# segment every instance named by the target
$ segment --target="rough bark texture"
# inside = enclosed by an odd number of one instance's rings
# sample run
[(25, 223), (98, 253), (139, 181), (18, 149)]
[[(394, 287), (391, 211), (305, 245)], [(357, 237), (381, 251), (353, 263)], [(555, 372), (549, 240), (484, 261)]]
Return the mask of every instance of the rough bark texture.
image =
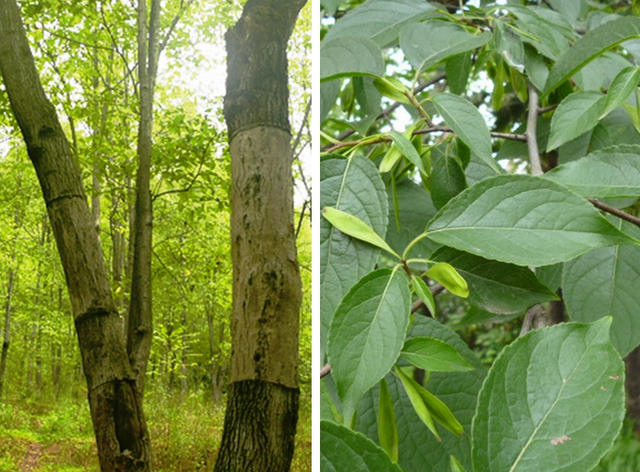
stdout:
[(237, 444), (234, 455), (220, 452), (214, 471), (241, 471), (246, 472), (289, 471), (294, 442), (288, 439), (295, 435), (298, 411), (298, 398), (297, 389), (292, 389), (272, 383), (252, 380), (231, 383), (225, 421), (225, 433), (227, 441)]
[(136, 388), (120, 329), (121, 325), (111, 294), (106, 268), (91, 212), (84, 191), (80, 172), (73, 159), (72, 153), (53, 106), (47, 98), (41, 85), (15, 0), (0, 0), (0, 69), (14, 115), (19, 126), (38, 177), (64, 270), (69, 291), (88, 389), (88, 394), (101, 467), (105, 471), (150, 471), (150, 445), (143, 413), (136, 396)]
[(293, 222), (293, 191), (291, 138), (289, 125), (286, 45), (299, 12), (306, 0), (248, 0), (238, 23), (226, 33), (228, 70), (224, 111), (229, 133), (232, 168), (232, 241), (233, 279), (232, 351), (228, 400), (223, 435), (215, 472), (264, 471), (284, 472), (290, 469), (297, 418), (299, 389), (297, 383), (299, 313), (301, 302), (301, 283), (298, 269)]
[(626, 369), (626, 374), (625, 383), (627, 395), (626, 394), (627, 412), (628, 416), (634, 420), (634, 430), (640, 437), (640, 346), (631, 352), (625, 359)]

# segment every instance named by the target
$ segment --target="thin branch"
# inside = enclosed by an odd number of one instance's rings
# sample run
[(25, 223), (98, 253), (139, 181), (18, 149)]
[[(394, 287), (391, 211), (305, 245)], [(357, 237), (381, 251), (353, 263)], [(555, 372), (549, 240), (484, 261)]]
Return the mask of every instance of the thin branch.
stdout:
[[(442, 80), (447, 76), (443, 73), (438, 75), (431, 79), (427, 81), (419, 83), (413, 90), (412, 92), (414, 95), (422, 91), (428, 87)], [(380, 113), (376, 118), (376, 120), (387, 119), (389, 115), (402, 105), (400, 102), (395, 102)], [(338, 141), (342, 141), (346, 139), (355, 133), (355, 129), (349, 129), (344, 132), (335, 139)], [(323, 149), (324, 152), (331, 152), (327, 149), (332, 147), (330, 144)]]
[(305, 214), (306, 209), (308, 208), (310, 203), (309, 200), (305, 200), (303, 204), (303, 205), (298, 222), (295, 233), (295, 237), (297, 241), (301, 229)]
[(544, 107), (539, 107), (537, 111), (538, 111), (538, 115), (541, 115), (553, 110), (555, 110), (558, 106), (558, 104), (554, 104)]
[(531, 168), (531, 174), (534, 176), (539, 176), (543, 174), (538, 147), (537, 136), (538, 103), (538, 92), (535, 86), (530, 81), (528, 87), (529, 103), (529, 107), (527, 120), (526, 133), (530, 164)]
[(640, 218), (636, 217), (625, 212), (610, 206), (598, 200), (593, 198), (589, 198), (588, 201), (597, 208), (620, 218), (640, 227)]
[(328, 364), (324, 366), (323, 366), (320, 371), (320, 377), (321, 379), (330, 373), (331, 373), (331, 366), (332, 365)]
[[(390, 142), (392, 139), (386, 136), (382, 136), (375, 139), (370, 139), (366, 138), (361, 140), (340, 142), (325, 148), (323, 152), (332, 152), (345, 147), (351, 147), (362, 144), (366, 142), (367, 145), (376, 144), (384, 142)], [(448, 127), (438, 125), (413, 131), (412, 135), (429, 134), (429, 133), (438, 132), (453, 133), (452, 129)], [(490, 135), (495, 138), (514, 140), (523, 142), (527, 142), (527, 138), (526, 135), (521, 135), (512, 133), (490, 132)]]
[(174, 193), (184, 193), (190, 191), (195, 182), (199, 176), (201, 172), (204, 162), (204, 158), (200, 163), (199, 168), (186, 188), (178, 189), (173, 189), (161, 192), (152, 197), (152, 201), (155, 201), (158, 197)]
[(179, 11), (173, 19), (171, 24), (158, 49), (158, 54), (162, 53), (167, 45), (170, 38), (173, 32), (179, 21), (189, 7), (193, 4), (195, 0), (190, 0), (189, 2), (181, 7)]

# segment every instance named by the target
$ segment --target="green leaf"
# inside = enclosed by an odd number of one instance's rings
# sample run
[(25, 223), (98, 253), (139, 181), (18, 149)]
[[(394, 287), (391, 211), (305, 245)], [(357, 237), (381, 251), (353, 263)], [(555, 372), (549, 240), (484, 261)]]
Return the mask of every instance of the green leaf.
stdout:
[(637, 87), (640, 80), (640, 68), (631, 66), (624, 69), (615, 77), (609, 88), (606, 98), (605, 106), (600, 118), (600, 119), (607, 115), (616, 108), (626, 101), (626, 100)]
[[(638, 282), (640, 274), (640, 246), (615, 246), (594, 250), (572, 261), (565, 263), (562, 277), (563, 281), (563, 295), (569, 316), (572, 320), (585, 322), (597, 320), (605, 316), (612, 316), (611, 337), (613, 344), (623, 357), (640, 344), (640, 300), (638, 296)], [(623, 229), (636, 237), (640, 236), (640, 229), (624, 221)]]
[[(402, 254), (409, 243), (424, 232), (425, 223), (435, 216), (436, 212), (429, 194), (423, 187), (408, 179), (396, 183), (395, 194), (397, 205), (393, 204), (394, 196), (393, 191), (389, 189), (389, 224), (385, 238), (388, 243), (397, 253)], [(439, 245), (432, 241), (425, 238), (418, 243), (411, 251), (411, 257), (418, 258), (428, 258)], [(399, 221), (399, 228), (394, 222)], [(395, 214), (396, 210), (396, 206), (399, 214)]]
[(451, 248), (443, 247), (431, 256), (432, 261), (441, 261), (448, 262), (462, 275), (469, 285), (469, 302), (491, 313), (505, 315), (519, 313), (536, 304), (558, 299), (557, 295), (539, 281), (529, 268), (487, 259)]
[(450, 464), (451, 472), (467, 472), (464, 468), (456, 458), (452, 455), (451, 457), (450, 455)]
[(434, 318), (436, 313), (436, 308), (435, 301), (431, 292), (427, 285), (422, 278), (415, 276), (411, 278), (411, 280), (414, 290), (418, 296), (423, 302)]
[(404, 156), (422, 172), (426, 174), (426, 171), (423, 164), (420, 156), (415, 148), (409, 139), (400, 133), (393, 131), (387, 133)]
[(417, 72), (428, 69), (449, 57), (475, 49), (485, 44), (492, 38), (492, 34), (487, 31), (478, 35), (470, 34), (463, 28), (454, 24), (437, 21), (427, 21), (419, 23), (412, 23), (403, 28), (400, 34), (400, 47)]
[(543, 90), (547, 79), (549, 72), (543, 56), (531, 46), (527, 44), (524, 47), (524, 59), (525, 69), (529, 78), (535, 87), (539, 90)]
[(557, 61), (550, 73), (546, 83), (544, 93), (545, 95), (569, 78), (576, 72), (594, 59), (608, 50), (627, 40), (640, 37), (640, 18), (629, 16), (625, 16), (602, 25), (589, 31)]
[(513, 31), (520, 35), (522, 41), (530, 44), (542, 54), (550, 59), (555, 60), (563, 54), (569, 47), (567, 39), (559, 28), (551, 22), (541, 16), (544, 10), (510, 4), (505, 6), (509, 10), (513, 12), (517, 15), (518, 19), (516, 23), (517, 28)]
[(437, 111), (444, 119), (446, 123), (460, 138), (476, 154), (497, 172), (500, 171), (497, 164), (492, 157), (492, 146), (490, 133), (484, 119), (478, 109), (469, 101), (461, 97), (447, 93), (439, 93), (431, 96), (431, 99)]
[(361, 396), (383, 377), (392, 367), (399, 355), (403, 344), (410, 313), (411, 301), (407, 277), (403, 272), (381, 269), (366, 275), (346, 295), (336, 311), (329, 330), (328, 357), (332, 367), (332, 371), (342, 403), (345, 424), (350, 424)]
[(430, 188), (433, 201), (437, 209), (442, 208), (449, 200), (457, 195), (467, 187), (466, 176), (460, 160), (454, 155), (449, 155), (439, 146), (431, 150), (432, 164), (430, 179)]
[(464, 428), (456, 418), (444, 402), (427, 390), (421, 387), (418, 390), (425, 404), (435, 420), (452, 433), (460, 437), (464, 432)]
[(344, 36), (362, 36), (370, 39), (381, 48), (386, 47), (397, 39), (400, 31), (406, 24), (430, 17), (443, 16), (433, 5), (419, 0), (377, 0), (364, 3), (350, 11), (331, 28), (324, 39), (330, 40)]
[(412, 379), (402, 372), (402, 370), (396, 367), (394, 371), (396, 375), (401, 381), (409, 399), (417, 415), (432, 433), (438, 442), (443, 442), (436, 428), (434, 420), (419, 390), (423, 388)]
[(442, 372), (457, 371), (466, 371), (474, 369), (453, 346), (441, 340), (431, 337), (416, 337), (405, 342), (401, 353), (401, 357), (418, 367), (428, 371), (438, 371)]
[(524, 72), (524, 50), (522, 42), (517, 34), (515, 33), (499, 19), (495, 21), (494, 39), (497, 51), (505, 60), (509, 65), (521, 73)]
[(402, 154), (396, 145), (392, 145), (386, 153), (380, 162), (379, 169), (380, 173), (386, 173), (391, 171), (397, 162), (401, 160)]
[(372, 115), (377, 115), (380, 109), (380, 105), (382, 96), (374, 85), (374, 79), (371, 77), (353, 77), (352, 79), (354, 88), (354, 92), (362, 113), (367, 116)]
[(410, 90), (406, 87), (397, 79), (391, 77), (387, 78), (377, 77), (373, 83), (380, 93), (386, 97), (390, 98), (395, 101), (409, 105), (412, 103), (404, 92), (410, 92)]
[(466, 52), (447, 58), (445, 66), (446, 70), (447, 82), (451, 93), (458, 95), (465, 93), (472, 64), (472, 52)]
[[(388, 218), (388, 206), (385, 188), (375, 165), (368, 159), (357, 157), (348, 160), (341, 157), (337, 158), (330, 156), (322, 160), (320, 167), (320, 180), (322, 188), (320, 206), (330, 206), (346, 211), (364, 221), (379, 234), (385, 234)], [(379, 254), (378, 248), (352, 238), (337, 230), (326, 219), (320, 218), (320, 292), (321, 326), (321, 360), (325, 357), (327, 333), (335, 310), (346, 293), (358, 280), (373, 269)]]
[(395, 464), (398, 460), (398, 430), (393, 405), (386, 380), (383, 378), (380, 382), (380, 390), (378, 416), (378, 434), (381, 447), (385, 450)]
[(564, 187), (546, 179), (523, 175), (502, 175), (482, 180), (450, 201), (429, 224), (427, 230), (429, 238), (437, 242), (490, 259), (526, 266), (541, 266), (569, 260), (594, 248), (619, 244), (640, 244), (637, 240), (620, 232), (605, 219), (586, 201)]
[(453, 294), (466, 299), (469, 295), (468, 285), (464, 278), (456, 271), (456, 269), (446, 262), (438, 262), (427, 271), (426, 275), (443, 285), (447, 290)]
[[(386, 378), (394, 405), (399, 432), (399, 465), (407, 472), (439, 471), (445, 468), (450, 455), (455, 455), (468, 470), (472, 470), (470, 454), (471, 448), (471, 440), (468, 434), (458, 437), (446, 431), (442, 432), (443, 442), (438, 442), (415, 412), (398, 378), (389, 374)], [(421, 316), (414, 319), (407, 338), (425, 336), (437, 338), (455, 347), (470, 364), (477, 368), (473, 371), (461, 372), (432, 372), (425, 386), (446, 403), (466, 431), (470, 431), (471, 423), (475, 409), (478, 392), (488, 371), (463, 340), (448, 327), (430, 318)], [(364, 398), (358, 409), (357, 428), (372, 438), (377, 438), (377, 392), (373, 388)]]
[(332, 207), (325, 207), (321, 209), (323, 217), (328, 220), (331, 224), (342, 232), (350, 236), (366, 242), (385, 250), (394, 255), (399, 259), (401, 259), (373, 229), (360, 219), (350, 214)]
[(610, 318), (605, 318), (593, 324), (567, 323), (532, 331), (505, 348), (496, 360), (481, 390), (472, 429), (473, 445), (472, 453), (475, 469), (490, 472), (523, 470), (556, 471), (590, 471), (611, 446), (620, 429), (624, 415), (624, 363), (609, 341)]
[(598, 92), (590, 91), (585, 92), (577, 92), (570, 95), (562, 101), (552, 117), (550, 137), (547, 146), (547, 152), (552, 150), (592, 129), (597, 124), (605, 105), (606, 96)]
[(320, 77), (322, 81), (348, 76), (357, 76), (361, 75), (380, 76), (384, 75), (384, 65), (381, 51), (376, 44), (367, 38), (354, 36), (352, 37), (342, 37), (329, 41), (323, 41), (320, 50), (321, 65), (320, 72)]
[(323, 419), (320, 423), (320, 458), (321, 470), (328, 472), (351, 472), (355, 471), (370, 472), (403, 472), (379, 446), (362, 434), (343, 426)]
[(583, 158), (560, 166), (547, 173), (544, 177), (567, 187), (581, 196), (597, 198), (618, 197), (631, 197), (640, 196), (640, 145), (621, 145), (610, 147), (594, 152)]
[(321, 98), (320, 122), (324, 121), (327, 116), (330, 112), (339, 94), (340, 90), (340, 80), (334, 80), (332, 81), (322, 82), (320, 85), (320, 100)]

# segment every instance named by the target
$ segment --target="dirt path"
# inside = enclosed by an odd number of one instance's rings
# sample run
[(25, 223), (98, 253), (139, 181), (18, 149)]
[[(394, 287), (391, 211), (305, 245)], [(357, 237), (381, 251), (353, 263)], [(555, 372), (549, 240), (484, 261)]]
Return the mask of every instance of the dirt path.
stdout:
[(42, 454), (42, 445), (36, 442), (28, 444), (26, 454), (20, 466), (20, 472), (30, 472), (37, 469), (38, 461)]

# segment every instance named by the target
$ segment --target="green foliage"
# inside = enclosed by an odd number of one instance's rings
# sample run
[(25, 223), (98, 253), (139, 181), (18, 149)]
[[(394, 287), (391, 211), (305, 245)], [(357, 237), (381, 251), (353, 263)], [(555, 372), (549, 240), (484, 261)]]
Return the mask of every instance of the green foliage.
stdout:
[[(375, 0), (342, 3), (326, 0), (321, 49), (321, 208), (326, 208), (320, 231), (321, 362), (332, 368), (322, 382), (322, 463), (329, 470), (391, 470), (416, 471), (592, 470), (615, 442), (624, 416), (624, 365), (620, 359), (640, 344), (638, 317), (640, 296), (636, 288), (640, 231), (632, 218), (638, 211), (640, 132), (637, 97), (639, 24), (632, 7), (593, 2), (509, 2), (505, 5)], [(552, 311), (563, 302), (572, 321), (517, 337), (519, 330), (527, 331), (536, 312)], [(425, 306), (439, 321), (423, 316)], [(451, 328), (459, 329), (467, 344)]]

